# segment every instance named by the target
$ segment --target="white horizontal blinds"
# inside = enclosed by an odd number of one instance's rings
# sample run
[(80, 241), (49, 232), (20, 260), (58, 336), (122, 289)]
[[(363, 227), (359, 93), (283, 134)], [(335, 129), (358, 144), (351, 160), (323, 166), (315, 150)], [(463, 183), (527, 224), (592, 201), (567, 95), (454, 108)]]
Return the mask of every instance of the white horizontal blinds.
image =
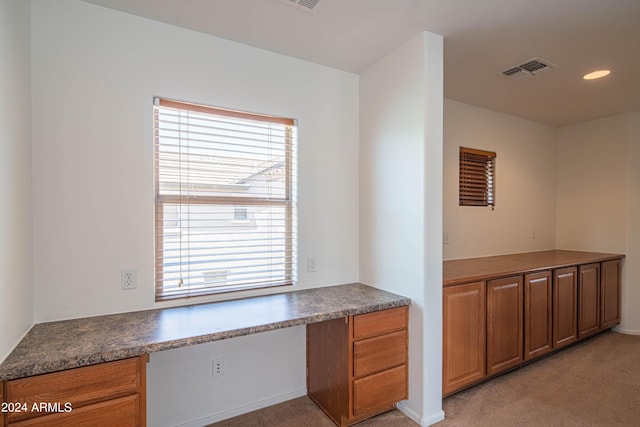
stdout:
[(160, 300), (244, 289), (291, 284), (294, 276), (295, 210), (295, 151), (296, 129), (292, 120), (226, 110), (160, 99), (155, 106), (156, 212), (156, 299)]
[(459, 206), (495, 206), (495, 165), (496, 153), (482, 150), (460, 147), (459, 182)]

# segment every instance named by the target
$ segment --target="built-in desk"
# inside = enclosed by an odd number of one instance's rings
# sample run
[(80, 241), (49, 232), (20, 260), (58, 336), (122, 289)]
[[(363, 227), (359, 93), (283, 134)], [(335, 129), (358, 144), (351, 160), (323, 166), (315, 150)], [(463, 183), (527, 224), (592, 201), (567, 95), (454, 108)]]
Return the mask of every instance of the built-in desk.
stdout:
[[(56, 375), (63, 371), (97, 365), (95, 377), (109, 379), (109, 372), (102, 370), (102, 366), (111, 366), (105, 362), (136, 360), (125, 367), (132, 369), (126, 385), (114, 385), (114, 396), (121, 400), (128, 396), (124, 389), (133, 390), (138, 394), (144, 393), (144, 362), (149, 353), (172, 349), (300, 325), (311, 324), (409, 305), (410, 299), (358, 283), (354, 283), (227, 301), (118, 314), (36, 324), (0, 366), (0, 392), (8, 402), (19, 389), (23, 391), (27, 388), (17, 381), (45, 374)], [(144, 394), (136, 401), (118, 402), (144, 409)], [(99, 398), (88, 396), (81, 404), (93, 405)], [(133, 425), (144, 425), (144, 419), (136, 421)]]

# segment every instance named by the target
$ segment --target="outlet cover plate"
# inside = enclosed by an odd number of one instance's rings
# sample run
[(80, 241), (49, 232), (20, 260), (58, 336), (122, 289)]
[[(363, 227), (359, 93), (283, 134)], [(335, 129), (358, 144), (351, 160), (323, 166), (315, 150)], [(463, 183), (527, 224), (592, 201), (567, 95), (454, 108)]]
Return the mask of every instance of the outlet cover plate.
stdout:
[(137, 270), (133, 269), (122, 269), (121, 272), (121, 289), (125, 290), (136, 289), (137, 287)]

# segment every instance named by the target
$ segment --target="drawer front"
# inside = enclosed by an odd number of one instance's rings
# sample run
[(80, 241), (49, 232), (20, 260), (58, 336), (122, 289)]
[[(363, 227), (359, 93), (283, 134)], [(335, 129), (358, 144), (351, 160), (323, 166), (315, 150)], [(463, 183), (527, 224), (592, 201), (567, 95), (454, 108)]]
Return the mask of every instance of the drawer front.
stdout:
[[(138, 358), (133, 358), (63, 371), (15, 380), (7, 382), (5, 399), (9, 402), (25, 402), (30, 409), (33, 404), (48, 403), (70, 403), (74, 409), (107, 399), (137, 392), (141, 384), (141, 378)], [(44, 415), (42, 412), (8, 413), (8, 422)]]
[(369, 376), (359, 379), (353, 381), (353, 405), (354, 417), (366, 415), (372, 415), (378, 412), (393, 408), (394, 404), (399, 401), (407, 398), (407, 378), (406, 365), (403, 365)]
[(354, 339), (362, 339), (400, 330), (407, 328), (407, 319), (408, 307), (399, 307), (393, 309), (383, 310), (354, 316)]
[(98, 403), (76, 409), (72, 409), (71, 412), (51, 414), (18, 422), (9, 426), (21, 427), (24, 426), (59, 427), (79, 427), (83, 426), (102, 427), (136, 427), (141, 425), (139, 417), (140, 399), (139, 395), (136, 394), (116, 399)]
[(407, 333), (405, 330), (396, 332), (354, 342), (354, 377), (361, 377), (406, 363), (407, 359)]

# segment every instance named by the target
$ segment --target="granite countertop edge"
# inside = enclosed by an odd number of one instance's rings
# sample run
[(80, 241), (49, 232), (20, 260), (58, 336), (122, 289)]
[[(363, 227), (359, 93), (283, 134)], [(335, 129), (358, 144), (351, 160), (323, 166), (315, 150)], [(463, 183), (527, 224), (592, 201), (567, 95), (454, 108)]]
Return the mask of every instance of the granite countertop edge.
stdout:
[[(102, 363), (120, 360), (161, 351), (174, 349), (216, 341), (292, 327), (360, 314), (410, 305), (411, 299), (373, 288), (396, 298), (381, 302), (375, 302), (334, 310), (329, 310), (279, 321), (235, 329), (226, 330), (176, 339), (141, 344), (137, 343), (131, 346), (120, 346), (116, 349), (103, 350), (91, 353), (84, 353), (69, 357), (55, 358), (48, 360), (37, 360), (18, 363), (14, 362), (0, 364), (0, 381), (4, 381), (60, 371)], [(10, 355), (4, 362), (10, 362)]]

